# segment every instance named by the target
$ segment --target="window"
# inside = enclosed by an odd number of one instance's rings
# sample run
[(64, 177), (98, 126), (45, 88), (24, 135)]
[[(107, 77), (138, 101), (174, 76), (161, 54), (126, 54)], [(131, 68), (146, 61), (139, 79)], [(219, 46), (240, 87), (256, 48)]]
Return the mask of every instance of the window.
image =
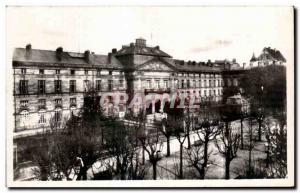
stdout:
[(160, 88), (159, 81), (160, 80), (155, 80), (155, 88), (158, 89)]
[(76, 80), (70, 80), (69, 83), (69, 88), (71, 93), (77, 92), (76, 91)]
[(146, 88), (149, 89), (151, 88), (151, 80), (147, 80), (147, 83)]
[(39, 69), (39, 74), (43, 75), (44, 73), (44, 69)]
[(207, 96), (207, 92), (208, 91), (204, 90), (204, 96)]
[(212, 87), (212, 82), (213, 81), (209, 80), (209, 87)]
[(217, 91), (213, 90), (213, 95), (216, 96), (216, 92)]
[(96, 80), (96, 89), (97, 91), (101, 91), (101, 80)]
[(62, 103), (62, 99), (56, 99), (54, 100), (55, 104), (55, 107), (61, 107)]
[(71, 75), (75, 75), (75, 70), (71, 70), (70, 73)]
[(27, 107), (28, 103), (28, 100), (21, 100), (20, 103), (20, 105), (22, 108)]
[(26, 74), (26, 69), (24, 68), (21, 69), (21, 74)]
[(111, 91), (113, 90), (113, 80), (108, 80), (108, 90)]
[(196, 80), (193, 80), (193, 88), (196, 88)]
[(187, 88), (190, 88), (190, 80), (187, 80)]
[(60, 74), (60, 70), (58, 68), (56, 71), (55, 69), (55, 74)]
[(209, 90), (209, 96), (213, 95), (212, 94), (211, 90)]
[(54, 87), (55, 91), (54, 89), (55, 93), (61, 93), (61, 80), (54, 80)]
[(84, 90), (86, 93), (89, 89), (90, 84), (89, 80), (84, 80)]
[(70, 107), (76, 107), (77, 106), (76, 103), (76, 98), (74, 97), (75, 98), (70, 98)]
[(21, 110), (20, 117), (20, 126), (22, 127), (26, 127), (28, 123), (29, 116), (29, 112), (27, 110), (23, 110), (22, 112)]
[(101, 74), (101, 70), (97, 70), (97, 76), (100, 76)]
[(62, 117), (61, 113), (61, 109), (56, 109), (54, 113), (54, 121), (57, 122), (61, 121), (61, 115)]
[(84, 71), (85, 75), (88, 75), (88, 70), (86, 70)]
[(19, 84), (20, 94), (28, 94), (28, 80), (20, 80)]
[(119, 87), (122, 88), (124, 87), (124, 81), (123, 80), (119, 80)]
[(38, 102), (39, 109), (45, 109), (46, 107), (46, 99), (39, 99)]
[(44, 111), (40, 111), (39, 114), (39, 119), (38, 123), (41, 124), (45, 124), (46, 123), (46, 119), (45, 116), (46, 112)]
[(184, 80), (181, 80), (181, 88), (184, 88)]
[(112, 75), (112, 71), (109, 71), (109, 75)]
[(45, 94), (45, 80), (38, 80), (38, 94)]
[(174, 87), (177, 88), (178, 88), (178, 80), (176, 78), (175, 80), (174, 84), (175, 83)]
[(207, 84), (205, 79), (204, 82), (204, 87), (208, 86), (205, 84)]
[(168, 88), (168, 81), (166, 80), (164, 80), (164, 88)]

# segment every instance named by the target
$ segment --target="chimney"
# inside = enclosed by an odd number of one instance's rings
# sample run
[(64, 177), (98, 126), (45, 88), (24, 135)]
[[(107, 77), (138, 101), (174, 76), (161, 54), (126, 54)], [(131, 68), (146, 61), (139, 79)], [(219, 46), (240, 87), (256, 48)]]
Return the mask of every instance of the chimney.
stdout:
[(115, 48), (112, 49), (112, 54), (116, 54), (117, 53), (117, 49)]
[(26, 46), (26, 50), (25, 57), (28, 58), (31, 56), (31, 44), (27, 44)]
[(58, 47), (56, 50), (56, 56), (59, 61), (63, 60), (62, 59), (63, 49), (62, 47)]
[(138, 46), (145, 47), (146, 45), (146, 40), (142, 38), (138, 38), (137, 40), (136, 38), (136, 46)]
[(84, 53), (84, 57), (85, 61), (89, 63), (90, 61), (90, 51), (88, 50), (87, 49)]
[(27, 44), (26, 47), (26, 52), (31, 51), (32, 47), (31, 44)]
[(246, 63), (243, 63), (243, 69), (245, 69)]
[(236, 63), (236, 59), (234, 57), (232, 60), (233, 63)]
[(159, 50), (161, 48), (159, 46), (155, 46), (155, 49)]
[(111, 64), (112, 54), (113, 53), (108, 53), (108, 64)]

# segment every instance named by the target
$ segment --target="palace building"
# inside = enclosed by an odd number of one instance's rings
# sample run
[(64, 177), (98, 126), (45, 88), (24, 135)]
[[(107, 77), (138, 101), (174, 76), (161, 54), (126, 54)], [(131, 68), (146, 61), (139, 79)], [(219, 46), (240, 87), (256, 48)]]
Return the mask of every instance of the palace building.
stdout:
[(286, 60), (279, 50), (273, 49), (269, 47), (265, 47), (262, 51), (258, 57), (255, 57), (255, 56), (254, 52), (253, 55), (251, 59), (250, 60), (250, 67), (260, 67), (274, 64), (277, 65), (281, 65), (286, 62)]
[[(120, 50), (114, 49), (106, 55), (99, 55), (87, 50), (83, 53), (77, 53), (65, 51), (62, 47), (57, 48), (56, 51), (33, 49), (30, 44), (23, 48), (16, 48), (13, 55), (14, 103), (14, 115), (15, 123), (14, 138), (19, 138), (30, 135), (34, 135), (49, 126), (50, 120), (61, 121), (72, 114), (78, 113), (84, 102), (84, 94), (92, 86), (101, 100), (101, 96), (110, 96), (105, 99), (109, 104), (104, 110), (105, 113), (114, 115), (122, 118), (129, 109), (127, 108), (128, 104), (124, 97), (120, 97), (120, 102), (116, 105), (113, 96), (127, 94), (130, 96), (137, 94), (144, 96), (158, 94), (163, 95), (164, 93), (173, 94), (194, 95), (197, 102), (208, 100), (218, 101), (222, 99), (223, 88), (227, 86), (238, 85), (238, 74), (244, 69), (233, 59), (232, 61), (224, 60), (202, 62), (178, 60), (161, 50), (159, 46), (148, 46), (145, 39), (140, 38), (135, 40), (137, 42), (124, 45)], [(138, 106), (130, 110), (137, 111), (141, 108), (144, 108), (148, 114), (164, 111), (163, 109), (153, 103), (148, 107)]]

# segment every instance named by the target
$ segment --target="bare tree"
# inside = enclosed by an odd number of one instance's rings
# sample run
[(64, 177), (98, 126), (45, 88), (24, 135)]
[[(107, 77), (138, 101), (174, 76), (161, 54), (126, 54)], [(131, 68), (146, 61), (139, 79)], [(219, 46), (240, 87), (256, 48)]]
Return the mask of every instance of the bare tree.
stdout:
[(157, 163), (161, 158), (161, 154), (160, 154), (163, 147), (163, 143), (160, 137), (159, 133), (160, 133), (158, 129), (155, 130), (157, 131), (153, 133), (149, 133), (147, 129), (146, 129), (143, 134), (145, 136), (141, 137), (140, 137), (143, 148), (147, 153), (149, 157), (149, 160), (153, 168), (153, 180), (156, 180), (157, 178)]
[(156, 125), (160, 130), (162, 134), (166, 137), (167, 143), (167, 155), (165, 156), (169, 157), (170, 155), (170, 139), (174, 132), (174, 128), (177, 123), (175, 118), (172, 116), (168, 116), (168, 117), (163, 119), (160, 123), (156, 123)]
[(239, 142), (240, 136), (237, 132), (236, 134), (232, 133), (231, 128), (230, 129), (227, 121), (225, 124), (226, 126), (220, 130), (220, 135), (219, 139), (217, 139), (216, 138), (215, 143), (219, 151), (225, 158), (225, 179), (229, 179), (230, 177), (230, 164), (233, 159), (237, 156), (237, 151), (239, 146)]
[[(199, 145), (193, 146), (189, 149), (186, 150), (187, 159), (188, 165), (193, 166), (191, 167), (195, 168), (199, 175), (199, 179), (204, 179), (207, 169), (207, 161), (205, 164), (204, 146), (200, 144)], [(210, 152), (206, 154), (207, 158), (206, 159), (208, 160), (212, 152)], [(212, 161), (211, 163), (213, 163)]]
[(183, 179), (183, 145), (185, 141), (187, 138), (187, 132), (185, 128), (185, 123), (183, 118), (177, 118), (177, 123), (178, 124), (174, 125), (174, 135), (178, 141), (180, 145), (180, 155), (179, 172), (179, 179)]
[(205, 168), (207, 166), (208, 158), (208, 146), (209, 142), (215, 139), (218, 134), (219, 136), (220, 131), (221, 131), (220, 127), (220, 123), (219, 120), (215, 119), (213, 119), (205, 118), (200, 124), (200, 128), (197, 130), (196, 131), (198, 138), (204, 146), (204, 154), (203, 156), (204, 162), (203, 164)]
[(48, 180), (61, 180), (65, 178), (67, 179), (71, 171), (72, 166), (74, 159), (74, 155), (71, 154), (70, 149), (67, 144), (62, 142), (64, 137), (61, 134), (63, 127), (61, 123), (62, 122), (58, 123), (52, 119), (50, 121), (50, 130), (46, 130), (41, 134), (39, 139), (35, 142), (37, 142), (36, 146), (34, 150), (30, 151), (32, 162), (38, 166), (33, 172), (37, 178), (43, 181)]
[(252, 151), (254, 147), (255, 143), (254, 145), (253, 132), (253, 124), (252, 119), (254, 119), (250, 116), (248, 120), (249, 120), (248, 137), (249, 135), (248, 144), (248, 153), (249, 151), (248, 158), (248, 162), (247, 177), (250, 178), (254, 175), (255, 175), (253, 170), (252, 163)]
[(272, 178), (285, 178), (287, 175), (287, 137), (285, 113), (283, 113), (280, 118), (276, 117), (278, 119), (268, 119), (265, 123), (266, 130), (267, 147), (266, 154), (267, 152), (266, 167), (267, 177)]

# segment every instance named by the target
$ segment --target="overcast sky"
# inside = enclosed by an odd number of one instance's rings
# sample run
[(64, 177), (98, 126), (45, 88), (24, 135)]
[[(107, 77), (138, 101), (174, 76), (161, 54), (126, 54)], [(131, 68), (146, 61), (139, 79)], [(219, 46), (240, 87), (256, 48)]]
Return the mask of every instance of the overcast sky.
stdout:
[(128, 44), (139, 37), (144, 37), (151, 46), (159, 45), (161, 49), (177, 59), (201, 61), (236, 58), (239, 63), (248, 62), (254, 52), (257, 56), (265, 46), (279, 49), (289, 62), (293, 62), (293, 15), (292, 8), (284, 7), (171, 7), (8, 7), (7, 12), (7, 48), (9, 57), (14, 47), (25, 47), (26, 43), (31, 43), (33, 49), (47, 49), (54, 50), (61, 45), (67, 51), (83, 52), (88, 49), (98, 54), (107, 54), (113, 48), (120, 49), (122, 45)]

